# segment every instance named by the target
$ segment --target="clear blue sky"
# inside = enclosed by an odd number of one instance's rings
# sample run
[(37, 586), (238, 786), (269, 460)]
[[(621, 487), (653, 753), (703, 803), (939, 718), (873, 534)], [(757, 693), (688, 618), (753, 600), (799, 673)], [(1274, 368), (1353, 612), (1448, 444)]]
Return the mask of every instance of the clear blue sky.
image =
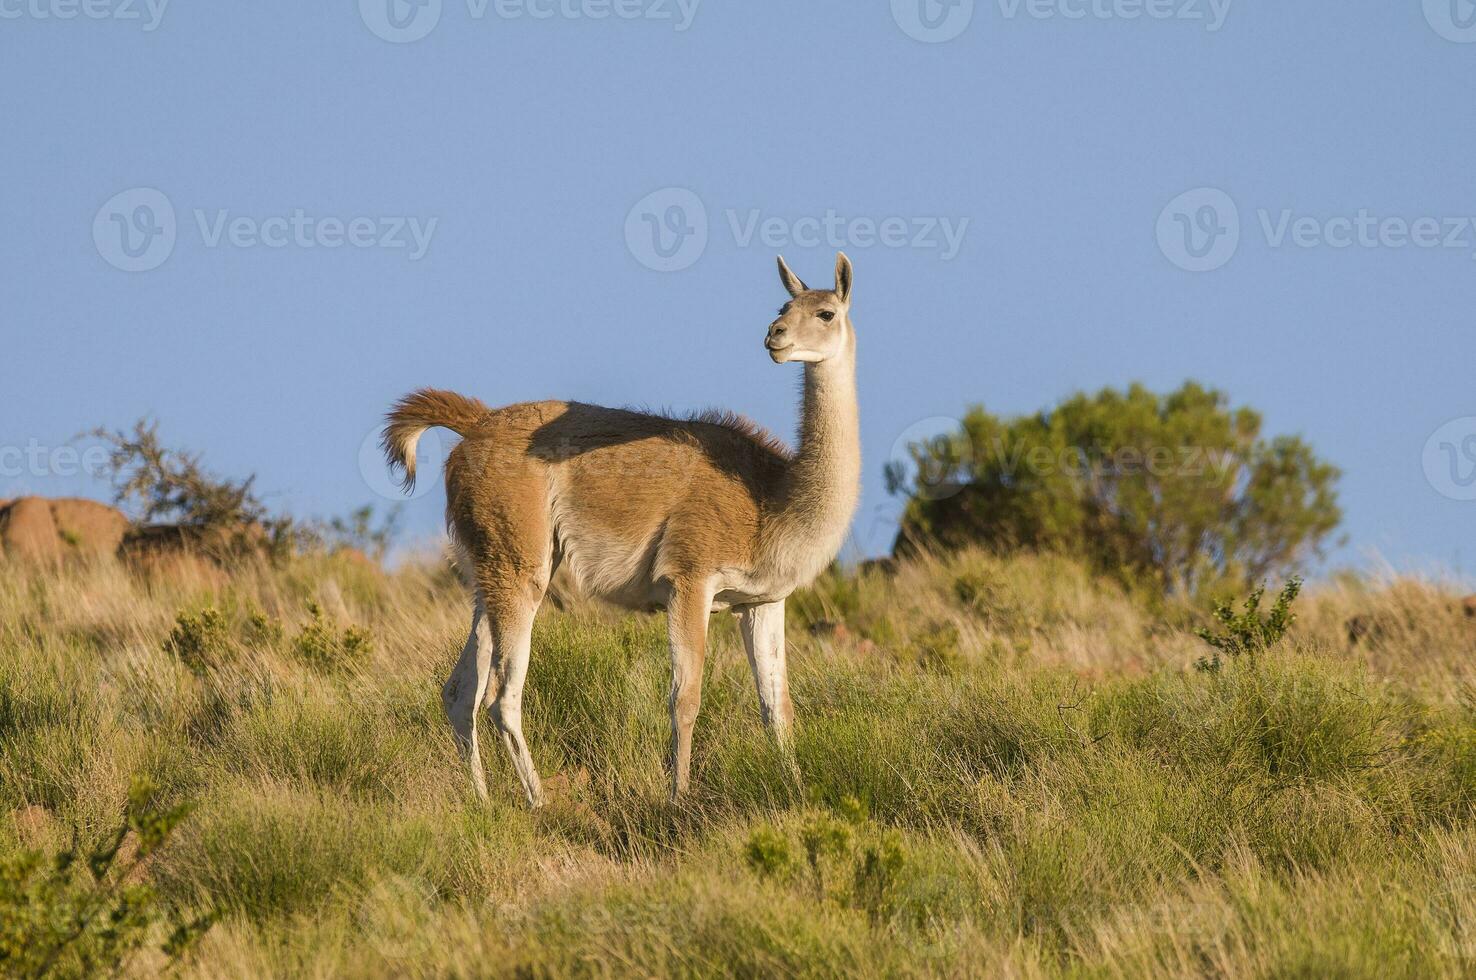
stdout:
[[(834, 254), (821, 220), (867, 218), (838, 232), (854, 262), (866, 482), (855, 547), (877, 553), (888, 545), (898, 507), (882, 490), (881, 468), (897, 439), (922, 420), (956, 417), (972, 402), (1006, 413), (1034, 411), (1073, 391), (1140, 380), (1162, 389), (1194, 376), (1263, 411), (1269, 432), (1299, 433), (1343, 469), (1348, 563), (1372, 548), (1398, 563), (1476, 566), (1476, 504), (1466, 499), (1476, 423), (1445, 424), (1476, 415), (1476, 229), (1453, 225), (1476, 215), (1476, 55), (1469, 0), (1232, 2), (1215, 31), (1209, 0), (979, 0), (973, 7), (884, 1), (670, 0), (394, 0), (204, 2), (115, 0), (0, 0), (0, 336), (0, 495), (107, 492), (55, 459), (16, 465), (21, 447), (58, 448), (80, 429), (156, 415), (168, 441), (200, 449), (222, 473), (255, 473), (275, 504), (299, 514), (329, 514), (381, 499), (360, 470), (359, 449), (392, 399), (419, 385), (449, 386), (495, 404), (549, 397), (672, 408), (733, 407), (787, 436), (793, 428), (797, 368), (773, 366), (759, 344), (782, 295), (772, 265), (777, 250), (811, 283), (828, 280)], [(1195, 274), (1172, 246), (1176, 228), (1223, 230), (1204, 202), (1232, 200), (1240, 215), (1239, 248), (1224, 266)], [(1359, 212), (1373, 219), (1435, 217), (1459, 247), (1417, 248), (1395, 232), (1356, 241)], [(439, 488), (406, 505), (413, 538), (439, 532)], [(168, 258), (150, 271), (122, 272), (121, 230), (128, 229), (148, 265), (163, 246)], [(138, 187), (160, 191), (175, 212), (172, 251), (148, 196), (113, 197)], [(1275, 237), (1284, 213), (1316, 219), (1297, 236)], [(896, 248), (874, 241), (888, 217), (904, 221)], [(1200, 187), (1221, 190), (1168, 213), (1175, 197)], [(964, 229), (954, 251), (926, 218)], [(396, 218), (413, 218), (429, 245), (422, 250)], [(652, 220), (673, 256), (650, 249)]]

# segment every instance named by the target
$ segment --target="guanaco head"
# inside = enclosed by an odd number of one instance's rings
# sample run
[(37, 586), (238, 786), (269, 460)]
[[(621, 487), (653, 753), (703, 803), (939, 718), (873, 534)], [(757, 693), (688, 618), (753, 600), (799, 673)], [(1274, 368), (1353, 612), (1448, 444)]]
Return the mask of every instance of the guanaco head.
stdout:
[(769, 325), (765, 345), (776, 364), (789, 361), (821, 362), (841, 355), (850, 349), (853, 339), (849, 313), (852, 279), (851, 263), (844, 253), (838, 253), (835, 271), (835, 287), (831, 290), (810, 290), (789, 268), (781, 256), (777, 259), (781, 281), (792, 298), (781, 308), (779, 317)]

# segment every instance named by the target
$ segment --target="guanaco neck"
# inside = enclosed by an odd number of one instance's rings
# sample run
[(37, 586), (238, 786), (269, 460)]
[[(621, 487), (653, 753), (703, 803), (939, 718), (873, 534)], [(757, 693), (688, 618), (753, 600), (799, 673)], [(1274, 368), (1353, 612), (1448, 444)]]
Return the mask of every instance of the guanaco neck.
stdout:
[(788, 469), (780, 496), (780, 505), (767, 530), (764, 552), (765, 563), (774, 575), (794, 586), (806, 584), (837, 556), (855, 512), (859, 494), (861, 459), (855, 368), (855, 341), (852, 333), (842, 354), (822, 362), (805, 364), (797, 452)]

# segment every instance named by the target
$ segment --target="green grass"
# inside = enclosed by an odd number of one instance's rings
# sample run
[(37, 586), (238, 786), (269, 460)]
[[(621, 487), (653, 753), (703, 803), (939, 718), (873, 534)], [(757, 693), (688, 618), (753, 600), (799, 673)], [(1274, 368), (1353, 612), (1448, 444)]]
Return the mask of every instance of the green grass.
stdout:
[[(494, 737), (483, 740), (493, 798), (474, 798), (440, 714), (439, 689), (465, 638), (466, 601), (440, 569), (410, 567), (388, 576), (329, 561), (225, 576), (205, 568), (134, 580), (118, 569), (76, 569), (44, 579), (13, 568), (0, 577), (0, 853), (57, 848), (116, 826), (134, 773), (147, 774), (169, 803), (192, 801), (196, 808), (142, 871), (163, 901), (185, 914), (220, 913), (184, 971), (205, 976), (737, 976), (967, 975), (1060, 976), (1467, 976), (1476, 970), (1476, 705), (1471, 684), (1476, 632), (1437, 586), (1410, 580), (1329, 584), (1302, 597), (1291, 638), (1260, 655), (1199, 672), (1201, 611), (1144, 600), (1059, 559), (968, 557), (904, 567), (895, 578), (830, 576), (792, 603), (790, 655), (797, 724), (793, 769), (766, 739), (732, 621), (714, 622), (690, 800), (665, 799), (667, 657), (661, 620), (583, 609), (539, 619), (525, 713), (528, 738), (554, 798), (545, 811), (528, 812)], [(1356, 613), (1385, 625), (1354, 647), (1343, 624)], [(146, 975), (160, 964), (142, 955), (128, 969)]]

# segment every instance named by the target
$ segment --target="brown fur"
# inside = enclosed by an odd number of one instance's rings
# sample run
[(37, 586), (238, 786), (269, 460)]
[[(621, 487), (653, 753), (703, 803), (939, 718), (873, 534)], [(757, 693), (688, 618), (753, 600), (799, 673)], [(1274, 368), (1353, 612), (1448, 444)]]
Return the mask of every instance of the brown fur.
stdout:
[(744, 633), (765, 717), (782, 735), (791, 714), (783, 654), (782, 600), (831, 562), (850, 523), (859, 491), (859, 441), (854, 381), (854, 336), (849, 320), (850, 264), (838, 256), (836, 290), (807, 291), (780, 260), (781, 276), (792, 297), (767, 332), (765, 345), (774, 361), (806, 363), (799, 451), (792, 453), (745, 417), (715, 412), (686, 419), (572, 402), (520, 403), (497, 409), (453, 392), (425, 388), (398, 401), (388, 416), (383, 443), (390, 465), (404, 468), (406, 486), (414, 486), (414, 446), (425, 428), (443, 426), (463, 436), (446, 461), (447, 519), (463, 574), (476, 597), (473, 625), (457, 669), (443, 690), (443, 701), (478, 788), (484, 791), (475, 722), (475, 707), (488, 704), (532, 804), (541, 801), (540, 782), (520, 730), (521, 695), (533, 618), (559, 568), (566, 568), (580, 593), (635, 609), (666, 608), (674, 673), (671, 700), (674, 792), (686, 789), (692, 729), (699, 707), (708, 613), (730, 607), (744, 615)]
[[(711, 566), (751, 562), (758, 546), (760, 515), (780, 507), (790, 453), (748, 419), (727, 412), (685, 419), (564, 402), (520, 403), (493, 411), (478, 401), (446, 391), (422, 390), (404, 398), (392, 413), (385, 443), (397, 448), (407, 432), (438, 424), (463, 436), (446, 461), (448, 523), (458, 542), (474, 557), (496, 545), (496, 573), (478, 577), (478, 584), (501, 595), (507, 588), (502, 578), (523, 579), (531, 570), (581, 556), (554, 553), (555, 528), (541, 516), (555, 492), (579, 512), (598, 515), (603, 530), (647, 551), (647, 561), (634, 570), (641, 582), (619, 582), (595, 568), (575, 577), (590, 593), (631, 608), (651, 608), (653, 599), (641, 586), (652, 578), (685, 578)], [(534, 584), (540, 595), (548, 580), (539, 577)], [(398, 461), (399, 449), (390, 448), (390, 459)], [(556, 482), (555, 470), (567, 473)]]

